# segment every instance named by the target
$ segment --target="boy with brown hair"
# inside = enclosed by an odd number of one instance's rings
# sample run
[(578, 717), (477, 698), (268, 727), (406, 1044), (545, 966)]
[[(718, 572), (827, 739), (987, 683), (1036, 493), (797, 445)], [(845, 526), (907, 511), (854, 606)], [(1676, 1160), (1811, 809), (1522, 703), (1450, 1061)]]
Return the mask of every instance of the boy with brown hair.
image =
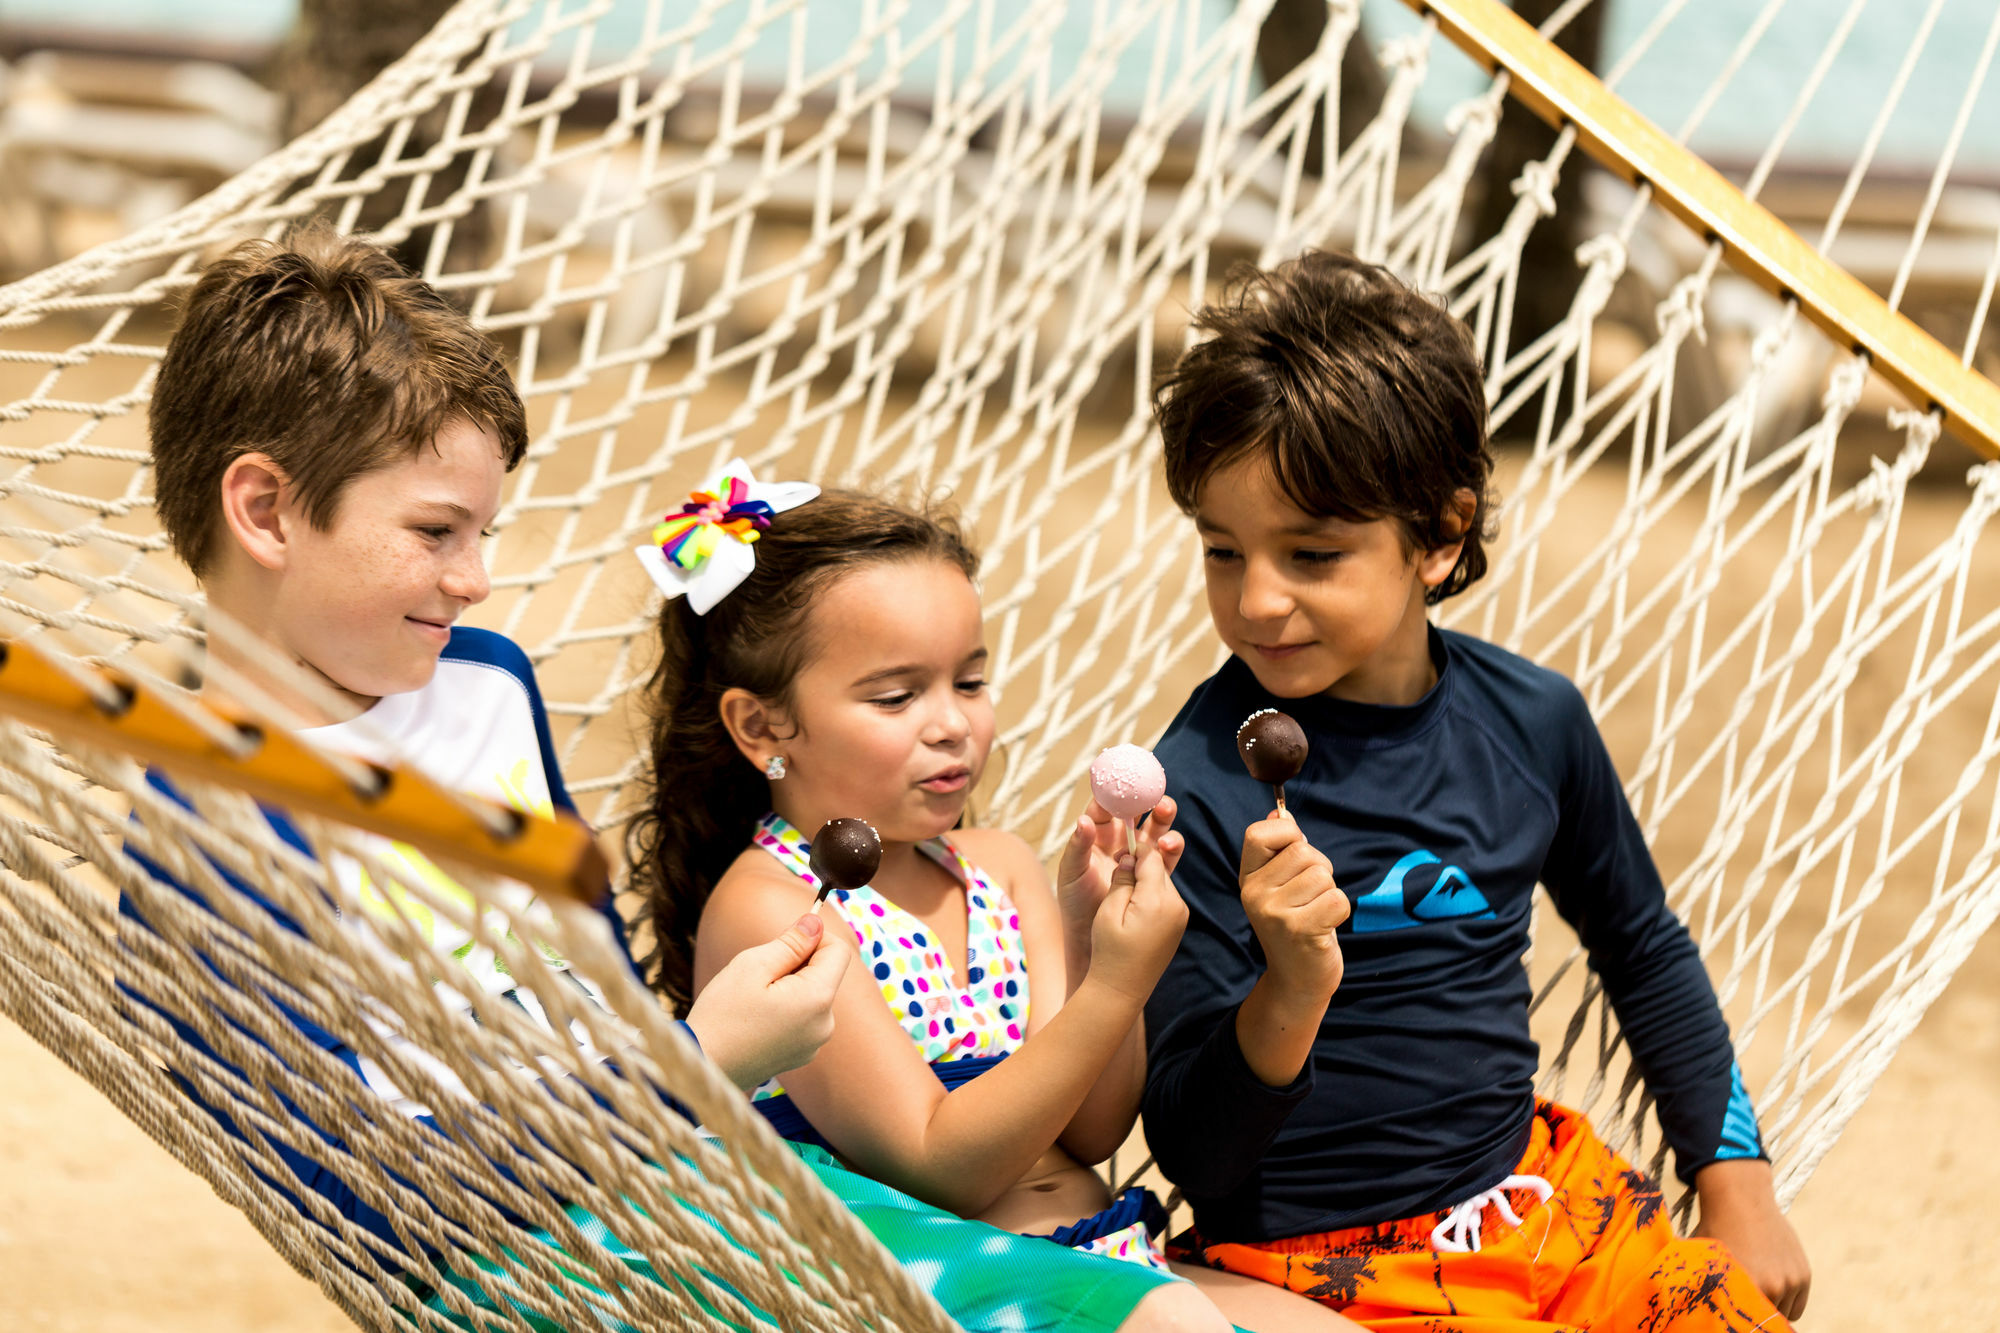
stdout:
[[(172, 545), (198, 577), (211, 605), (261, 644), (264, 654), (212, 636), (204, 696), (220, 702), (218, 675), (248, 678), (294, 713), (305, 737), (323, 748), (374, 762), (407, 761), (444, 785), (539, 814), (575, 809), (560, 772), (542, 699), (525, 652), (502, 635), (454, 623), (490, 591), (479, 540), (499, 509), (501, 479), (527, 451), (525, 410), (496, 348), (466, 318), (379, 248), (314, 226), (281, 242), (245, 241), (216, 260), (193, 287), (160, 369), (150, 417), (158, 510)], [(831, 998), (852, 951), (810, 919), (757, 950), (686, 1016), (706, 1052), (742, 1088), (807, 1061), (831, 1031)], [(541, 1008), (462, 921), (420, 909), (409, 914), (440, 957), (460, 968), (438, 984), (448, 1003), (469, 1012), (471, 987), (512, 998), (534, 1016)], [(325, 1164), (273, 1141), (299, 1181), (391, 1246), (402, 1245), (391, 1224)], [(429, 1110), (336, 1036), (297, 1018), (300, 1029), (406, 1114), (430, 1123)], [(331, 871), (361, 910), (388, 912), (399, 887), (369, 883), (352, 859), (336, 858)], [(341, 704), (332, 712), (264, 666), (272, 653), (319, 677)], [(433, 885), (451, 886), (414, 848), (383, 842), (377, 853)], [(310, 846), (281, 812), (267, 811), (274, 832), (310, 856)], [(624, 928), (607, 894), (600, 908), (619, 941)], [(285, 919), (251, 884), (235, 888)], [(186, 1042), (204, 1048), (194, 1028), (175, 1022)], [(167, 778), (151, 775), (155, 787), (180, 801)], [(150, 862), (153, 877), (195, 896)], [(120, 908), (144, 924), (129, 898)]]
[[(150, 417), (157, 510), (172, 546), (201, 581), (211, 605), (336, 689), (353, 707), (344, 717), (332, 717), (282, 690), (309, 723), (342, 723), (379, 699), (427, 685), (459, 615), (488, 595), (479, 538), (498, 508), (500, 478), (524, 457), (528, 436), (523, 405), (493, 345), (435, 291), (378, 248), (314, 227), (279, 243), (245, 241), (212, 263), (192, 290), (159, 372)], [(227, 641), (209, 645), (217, 660), (275, 686)]]
[[(1192, 696), (1158, 748), (1187, 844), (1177, 878), (1191, 913), (1180, 950), (1148, 1002), (1147, 1141), (1194, 1206), (1193, 1258), (1305, 1292), (1372, 1327), (1519, 1333), (1559, 1326), (1609, 1330), (1780, 1329), (1803, 1308), (1809, 1279), (1804, 1252), (1776, 1204), (1768, 1163), (1713, 989), (1665, 891), (1583, 697), (1568, 680), (1481, 640), (1431, 627), (1426, 610), (1484, 575), (1492, 464), (1478, 355), (1464, 326), (1382, 269), (1339, 255), (1314, 253), (1242, 279), (1196, 322), (1208, 334), (1155, 389), (1169, 488), (1203, 541), (1209, 612), (1232, 658)], [(1682, 1174), (1701, 1199), (1701, 1240), (1676, 1239), (1656, 1186), (1602, 1145), (1583, 1116), (1536, 1098), (1524, 954), (1536, 882), (1578, 932), (1617, 1012)], [(1280, 812), (1238, 761), (1235, 734), (1248, 715), (1270, 707), (1292, 713), (1310, 736), (1310, 753)]]

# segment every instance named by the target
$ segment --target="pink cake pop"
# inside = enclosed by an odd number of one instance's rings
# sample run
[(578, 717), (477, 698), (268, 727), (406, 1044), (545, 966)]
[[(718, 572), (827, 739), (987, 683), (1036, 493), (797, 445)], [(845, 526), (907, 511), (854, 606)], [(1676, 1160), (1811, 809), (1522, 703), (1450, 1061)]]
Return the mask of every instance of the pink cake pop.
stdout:
[(1165, 794), (1166, 777), (1162, 767), (1150, 751), (1134, 745), (1124, 744), (1105, 749), (1093, 762), (1090, 769), (1090, 780), (1093, 796), (1106, 811), (1129, 824), (1152, 810)]

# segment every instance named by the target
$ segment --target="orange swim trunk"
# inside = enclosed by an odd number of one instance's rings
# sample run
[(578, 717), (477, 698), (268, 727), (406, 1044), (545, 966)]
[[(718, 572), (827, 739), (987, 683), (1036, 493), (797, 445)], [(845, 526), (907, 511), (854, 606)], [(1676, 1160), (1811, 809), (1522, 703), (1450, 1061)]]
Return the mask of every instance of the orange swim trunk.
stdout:
[(1551, 1333), (1561, 1329), (1597, 1333), (1777, 1333), (1792, 1327), (1718, 1242), (1676, 1237), (1656, 1186), (1603, 1144), (1581, 1114), (1539, 1101), (1529, 1145), (1516, 1174), (1541, 1177), (1555, 1190), (1545, 1204), (1531, 1187), (1506, 1192), (1519, 1226), (1507, 1222), (1497, 1207), (1484, 1210), (1479, 1249), (1467, 1252), (1434, 1250), (1431, 1235), (1447, 1215), (1440, 1212), (1389, 1223), (1266, 1242), (1203, 1245), (1197, 1233), (1187, 1232), (1168, 1248), (1171, 1256), (1260, 1279), (1312, 1297), (1378, 1333)]

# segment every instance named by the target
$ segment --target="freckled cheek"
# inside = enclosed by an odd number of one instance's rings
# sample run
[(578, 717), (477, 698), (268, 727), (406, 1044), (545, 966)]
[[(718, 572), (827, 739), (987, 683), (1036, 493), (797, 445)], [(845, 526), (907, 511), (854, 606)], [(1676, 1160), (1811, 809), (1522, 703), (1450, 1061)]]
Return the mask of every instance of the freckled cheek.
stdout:
[(368, 599), (383, 613), (407, 611), (409, 602), (420, 593), (424, 583), (424, 562), (392, 540), (386, 540), (352, 554), (351, 576), (354, 586), (368, 590)]

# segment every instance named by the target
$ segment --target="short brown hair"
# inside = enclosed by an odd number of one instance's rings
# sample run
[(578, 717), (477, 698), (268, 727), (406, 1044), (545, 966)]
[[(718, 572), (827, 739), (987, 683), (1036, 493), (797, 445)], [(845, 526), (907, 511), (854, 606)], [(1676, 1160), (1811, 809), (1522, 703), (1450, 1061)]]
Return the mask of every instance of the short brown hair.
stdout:
[(157, 511), (174, 549), (198, 576), (210, 562), (222, 474), (236, 457), (262, 451), (284, 473), (309, 522), (321, 530), (331, 524), (344, 490), (357, 476), (419, 451), (452, 421), (462, 420), (496, 434), (508, 470), (519, 462), (528, 444), (524, 407), (496, 348), (466, 317), (379, 247), (312, 225), (279, 242), (243, 241), (212, 264), (194, 287), (160, 366), (149, 415)]
[(1447, 522), (1457, 490), (1471, 490), (1478, 504), (1456, 567), (1427, 597), (1434, 603), (1464, 590), (1484, 575), (1492, 502), (1486, 404), (1477, 351), (1463, 323), (1380, 267), (1334, 253), (1310, 251), (1269, 271), (1242, 266), (1232, 274), (1223, 300), (1198, 312), (1193, 324), (1211, 336), (1190, 349), (1154, 388), (1154, 409), (1163, 437), (1169, 493), (1183, 510), (1192, 513), (1203, 485), (1217, 472), (1258, 451), (1268, 458), (1282, 489), (1306, 513), (1355, 521), (1399, 519), (1407, 541), (1423, 550), (1456, 540)]

